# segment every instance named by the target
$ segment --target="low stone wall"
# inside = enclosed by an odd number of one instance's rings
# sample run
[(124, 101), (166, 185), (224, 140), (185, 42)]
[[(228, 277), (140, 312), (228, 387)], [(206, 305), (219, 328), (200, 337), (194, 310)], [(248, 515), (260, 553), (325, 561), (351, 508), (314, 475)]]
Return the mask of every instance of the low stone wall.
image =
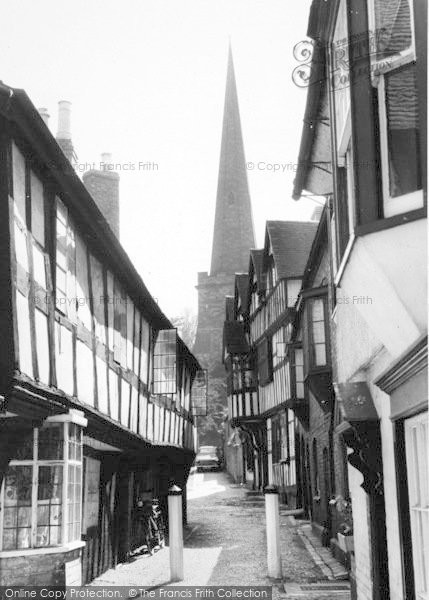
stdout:
[(57, 586), (61, 587), (66, 585), (65, 568), (64, 564), (81, 558), (81, 548), (68, 551), (56, 553), (46, 553), (9, 557), (0, 557), (0, 586)]

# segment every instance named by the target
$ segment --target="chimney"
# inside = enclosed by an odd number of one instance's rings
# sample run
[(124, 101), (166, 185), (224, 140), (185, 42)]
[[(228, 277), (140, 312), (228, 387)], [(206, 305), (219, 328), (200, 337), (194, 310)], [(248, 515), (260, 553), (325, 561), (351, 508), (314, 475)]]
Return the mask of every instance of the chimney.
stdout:
[(50, 116), (48, 112), (47, 108), (39, 108), (38, 111), (43, 120), (47, 127), (49, 126), (49, 120)]
[(77, 159), (73, 146), (71, 135), (71, 102), (63, 100), (58, 102), (58, 126), (56, 139), (63, 152), (70, 162), (71, 163), (75, 162)]
[(108, 153), (101, 154), (100, 169), (92, 169), (84, 173), (82, 177), (85, 186), (90, 194), (105, 217), (115, 235), (119, 240), (119, 175), (113, 169), (112, 155)]

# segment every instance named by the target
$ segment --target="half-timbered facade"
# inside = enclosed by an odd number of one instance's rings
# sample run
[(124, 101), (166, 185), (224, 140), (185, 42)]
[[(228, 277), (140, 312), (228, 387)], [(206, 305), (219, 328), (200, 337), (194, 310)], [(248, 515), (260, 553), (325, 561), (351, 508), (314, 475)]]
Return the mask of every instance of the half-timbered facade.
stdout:
[[(270, 483), (278, 486), (283, 501), (296, 507), (295, 418), (292, 408), (303, 393), (303, 360), (302, 349), (297, 345), (286, 350), (306, 261), (317, 226), (314, 222), (289, 222), (269, 221), (266, 227), (265, 245), (263, 249), (251, 251), (246, 290), (246, 301), (239, 292), (241, 275), (236, 275), (236, 287), (234, 321), (225, 323), (225, 331), (228, 377), (231, 383), (229, 387), (229, 413), (232, 423), (248, 433), (254, 448), (254, 486), (261, 489)], [(240, 344), (233, 344), (234, 340), (240, 340)]]
[(191, 398), (192, 383), (199, 366), (144, 285), (110, 227), (25, 92), (0, 85), (0, 391), (1, 403), (0, 426), (0, 585), (68, 585), (88, 581), (119, 562), (144, 541), (136, 533), (136, 507), (138, 499), (157, 497), (165, 509), (167, 489), (173, 482), (184, 487), (194, 455), (194, 432)]
[[(426, 284), (427, 120), (427, 3), (416, 0), (342, 0), (332, 3), (313, 1), (307, 35), (314, 40), (310, 81), (294, 196), (301, 197), (303, 190), (328, 196), (328, 224), (332, 279), (332, 301), (329, 311), (333, 376), (336, 398), (334, 426), (348, 448), (348, 486), (353, 509), (354, 550), (351, 557), (353, 593), (359, 600), (420, 599), (428, 597), (428, 502), (427, 447), (427, 305)], [(327, 189), (327, 179), (319, 167), (328, 157), (332, 194)], [(330, 146), (322, 143), (330, 131)], [(325, 113), (324, 97), (329, 101)]]
[(304, 513), (311, 521), (314, 530), (326, 546), (330, 546), (337, 558), (350, 569), (352, 519), (350, 497), (348, 485), (346, 445), (335, 429), (336, 405), (332, 376), (331, 325), (329, 317), (331, 311), (332, 293), (328, 234), (328, 210), (326, 206), (322, 213), (306, 267), (294, 318), (287, 352), (299, 352), (301, 356), (302, 374), (301, 392), (293, 406), (297, 422), (297, 487), (298, 505), (304, 509)]

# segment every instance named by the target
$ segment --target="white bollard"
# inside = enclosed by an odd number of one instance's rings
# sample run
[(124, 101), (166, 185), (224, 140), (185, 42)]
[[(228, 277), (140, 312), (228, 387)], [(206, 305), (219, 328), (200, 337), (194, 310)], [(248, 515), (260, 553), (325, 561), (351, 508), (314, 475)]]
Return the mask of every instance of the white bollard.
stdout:
[(282, 575), (280, 544), (279, 502), (277, 488), (274, 486), (268, 486), (264, 489), (265, 499), (266, 521), (267, 553), (268, 576), (273, 578), (280, 579)]
[(182, 581), (184, 577), (183, 566), (183, 531), (182, 508), (182, 491), (178, 486), (174, 485), (169, 489), (168, 496), (168, 510), (169, 532), (170, 571), (170, 582)]

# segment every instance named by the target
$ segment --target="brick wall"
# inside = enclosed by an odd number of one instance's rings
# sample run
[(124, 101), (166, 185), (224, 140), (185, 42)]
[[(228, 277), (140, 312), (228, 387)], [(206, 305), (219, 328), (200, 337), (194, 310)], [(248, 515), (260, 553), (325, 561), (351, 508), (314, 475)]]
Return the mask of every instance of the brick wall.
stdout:
[(3, 557), (0, 558), (0, 586), (65, 586), (65, 563), (81, 558), (81, 548), (66, 552), (42, 554), (34, 554), (9, 558)]
[(206, 443), (219, 445), (221, 441), (221, 435), (223, 420), (227, 413), (226, 371), (222, 362), (223, 338), (223, 327), (225, 319), (225, 296), (234, 293), (234, 275), (228, 275), (222, 274), (210, 277), (207, 273), (198, 273), (198, 320), (196, 338), (193, 351), (203, 368), (208, 368), (209, 383), (208, 418), (198, 419), (199, 437), (200, 444)]
[(87, 189), (95, 201), (101, 212), (103, 213), (115, 235), (119, 238), (120, 223), (119, 208), (119, 175), (111, 171), (105, 171), (91, 170), (85, 172), (82, 179)]

